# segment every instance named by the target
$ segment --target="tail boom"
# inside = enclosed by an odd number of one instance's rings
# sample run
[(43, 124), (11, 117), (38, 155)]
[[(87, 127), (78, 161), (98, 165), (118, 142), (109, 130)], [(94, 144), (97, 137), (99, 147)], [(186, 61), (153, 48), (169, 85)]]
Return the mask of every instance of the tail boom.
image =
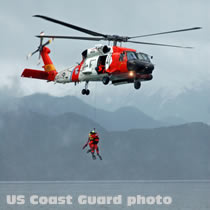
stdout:
[(22, 73), (21, 77), (25, 77), (30, 78), (39, 79), (51, 81), (54, 81), (57, 74), (57, 72), (53, 63), (49, 56), (50, 50), (50, 49), (44, 46), (41, 52), (41, 56), (43, 60), (44, 64), (43, 69), (44, 67), (44, 71), (42, 70), (28, 69), (24, 69), (24, 71)]
[(50, 52), (51, 52), (49, 48), (45, 47), (44, 46), (41, 52), (41, 56), (43, 60), (44, 64), (44, 65), (43, 67), (45, 71), (49, 72), (50, 71), (56, 71), (55, 66), (54, 66), (52, 61), (50, 57), (49, 56)]

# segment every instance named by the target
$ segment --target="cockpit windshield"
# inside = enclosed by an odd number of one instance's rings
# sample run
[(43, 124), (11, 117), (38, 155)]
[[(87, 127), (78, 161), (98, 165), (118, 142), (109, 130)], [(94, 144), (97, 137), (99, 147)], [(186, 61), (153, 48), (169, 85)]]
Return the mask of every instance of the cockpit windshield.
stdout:
[(145, 61), (150, 62), (149, 56), (146, 54), (142, 53), (138, 52), (140, 53), (136, 53), (139, 60), (141, 60)]
[(130, 60), (134, 60), (138, 59), (136, 53), (131, 51), (127, 51), (127, 59)]
[(130, 60), (139, 60), (143, 61), (150, 62), (149, 56), (146, 54), (138, 52), (140, 53), (138, 53), (131, 51), (127, 51), (127, 59)]

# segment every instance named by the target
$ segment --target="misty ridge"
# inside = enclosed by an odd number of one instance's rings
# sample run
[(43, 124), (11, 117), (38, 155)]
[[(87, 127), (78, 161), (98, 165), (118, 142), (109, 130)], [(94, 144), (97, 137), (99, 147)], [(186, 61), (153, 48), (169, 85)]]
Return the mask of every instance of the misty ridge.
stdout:
[[(0, 113), (0, 180), (102, 180), (131, 180), (196, 179), (208, 179), (210, 175), (210, 126), (201, 122), (188, 123), (170, 126), (168, 123), (155, 120), (150, 116), (148, 116), (136, 108), (130, 107), (125, 107), (113, 112), (109, 112), (104, 110), (95, 109), (74, 96), (59, 97), (55, 97), (44, 94), (35, 94), (30, 96), (26, 96), (21, 98), (9, 97), (0, 103), (1, 112)], [(103, 160), (92, 160), (90, 155), (82, 150), (82, 146), (86, 143), (89, 131), (95, 127), (101, 138), (99, 145), (100, 150)]]

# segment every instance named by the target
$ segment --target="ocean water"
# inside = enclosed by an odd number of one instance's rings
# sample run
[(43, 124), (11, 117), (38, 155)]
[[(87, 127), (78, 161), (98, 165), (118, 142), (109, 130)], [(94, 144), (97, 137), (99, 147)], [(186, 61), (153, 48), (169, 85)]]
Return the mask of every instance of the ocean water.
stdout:
[[(0, 182), (0, 210), (28, 210), (43, 209), (47, 210), (56, 209), (56, 210), (63, 209), (111, 209), (167, 209), (185, 210), (189, 209), (194, 210), (210, 210), (210, 181), (204, 180), (203, 181), (187, 180), (178, 181), (177, 179), (172, 181), (68, 181), (46, 182)], [(88, 201), (88, 196), (90, 197)]]

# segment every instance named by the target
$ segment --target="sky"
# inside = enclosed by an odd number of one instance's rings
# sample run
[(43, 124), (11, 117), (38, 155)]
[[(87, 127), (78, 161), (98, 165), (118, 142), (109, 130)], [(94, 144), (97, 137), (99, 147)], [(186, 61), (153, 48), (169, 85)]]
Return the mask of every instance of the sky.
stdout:
[[(9, 95), (20, 96), (29, 95), (35, 93), (47, 93), (58, 96), (73, 95), (78, 97), (86, 102), (98, 105), (108, 104), (116, 108), (127, 104), (126, 97), (132, 95), (134, 99), (132, 104), (135, 104), (135, 98), (143, 97), (146, 95), (153, 95), (159, 91), (167, 97), (171, 97), (176, 95), (187, 89), (199, 88), (210, 81), (210, 50), (209, 45), (210, 29), (209, 24), (210, 16), (209, 12), (210, 4), (209, 0), (157, 0), (149, 0), (145, 1), (139, 0), (128, 1), (120, 0), (93, 0), (85, 1), (79, 0), (75, 1), (69, 0), (54, 1), (46, 0), (23, 0), (17, 1), (13, 0), (1, 0), (0, 15), (1, 34), (0, 65), (1, 72), (0, 83), (0, 90)], [(192, 27), (201, 26), (202, 30), (193, 31), (143, 38), (137, 40), (142, 41), (189, 46), (194, 46), (193, 50), (132, 44), (125, 43), (123, 46), (136, 49), (138, 51), (145, 52), (154, 57), (153, 62), (155, 65), (155, 69), (153, 73), (154, 78), (151, 82), (146, 82), (142, 84), (141, 90), (135, 90), (131, 84), (116, 87), (111, 85), (105, 86), (100, 83), (94, 83), (90, 84), (91, 95), (85, 98), (80, 93), (84, 86), (84, 82), (75, 87), (73, 84), (51, 84), (44, 81), (34, 80), (19, 77), (25, 67), (30, 68), (41, 69), (41, 65), (37, 67), (38, 59), (37, 55), (26, 61), (26, 55), (37, 48), (39, 41), (35, 36), (43, 30), (46, 34), (86, 36), (84, 34), (65, 27), (32, 17), (35, 14), (45, 15), (53, 18), (62, 20), (88, 29), (107, 34), (116, 34), (126, 36), (133, 36)], [(107, 42), (98, 42), (67, 40), (56, 40), (50, 45), (51, 53), (51, 57), (58, 71), (64, 69), (81, 61), (81, 52), (85, 49), (93, 47), (96, 44), (107, 44)]]

